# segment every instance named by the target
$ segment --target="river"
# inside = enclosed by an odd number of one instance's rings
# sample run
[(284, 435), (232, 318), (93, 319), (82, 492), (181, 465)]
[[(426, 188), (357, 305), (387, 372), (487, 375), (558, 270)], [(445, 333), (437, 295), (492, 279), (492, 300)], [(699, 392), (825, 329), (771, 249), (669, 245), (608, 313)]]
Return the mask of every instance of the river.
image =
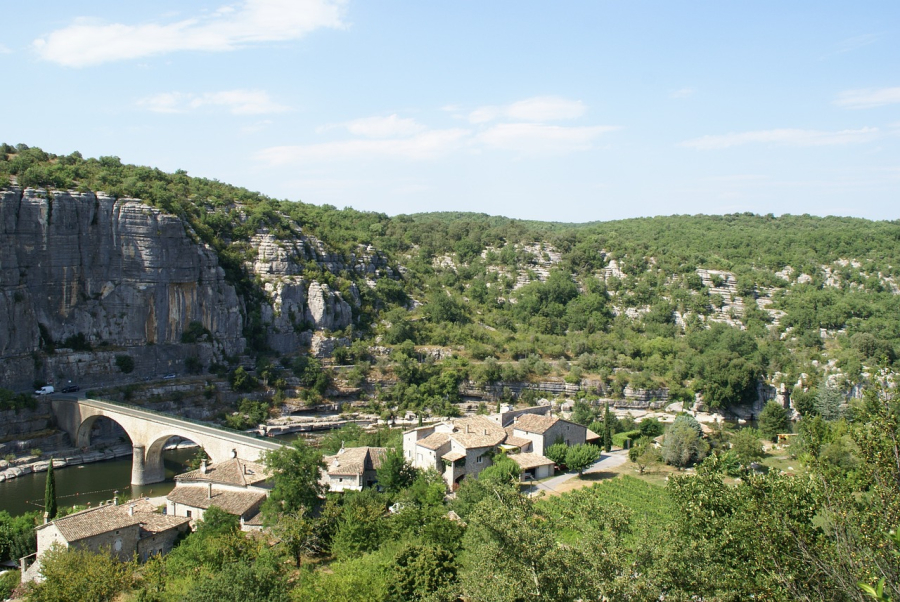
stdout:
[[(196, 448), (166, 450), (163, 454), (166, 481), (143, 486), (130, 486), (132, 461), (130, 456), (77, 466), (66, 467), (55, 470), (57, 499), (59, 507), (69, 507), (73, 505), (95, 505), (99, 502), (112, 499), (114, 492), (119, 491), (124, 499), (143, 495), (154, 496), (166, 495), (175, 487), (174, 476), (188, 470), (187, 463), (198, 453)], [(6, 511), (15, 516), (30, 511), (43, 510), (46, 472), (28, 474), (0, 483), (0, 511)], [(294, 433), (276, 437), (280, 441), (287, 443), (301, 437), (313, 444), (319, 433)]]
[[(128, 456), (84, 465), (61, 468), (54, 470), (58, 507), (93, 504), (112, 499), (115, 490), (126, 498), (148, 495), (154, 496), (165, 495), (174, 487), (173, 477), (188, 470), (187, 463), (198, 453), (196, 448), (164, 451), (165, 482), (142, 486), (130, 486), (132, 458)], [(43, 509), (46, 472), (28, 474), (0, 483), (0, 509), (15, 515)]]

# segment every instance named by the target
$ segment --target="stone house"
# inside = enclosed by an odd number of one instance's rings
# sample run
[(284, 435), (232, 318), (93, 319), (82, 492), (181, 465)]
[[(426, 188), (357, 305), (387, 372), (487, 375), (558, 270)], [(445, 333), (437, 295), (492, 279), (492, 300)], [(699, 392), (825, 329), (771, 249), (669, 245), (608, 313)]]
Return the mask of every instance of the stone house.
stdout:
[(111, 503), (77, 512), (49, 522), (36, 528), (37, 542), (36, 560), (21, 577), (23, 582), (34, 580), (39, 577), (41, 559), (48, 549), (55, 544), (65, 547), (71, 547), (96, 552), (107, 551), (114, 557), (122, 561), (129, 561), (136, 555), (142, 562), (157, 554), (164, 554), (170, 551), (180, 535), (190, 531), (190, 519), (162, 514), (146, 497), (119, 505), (115, 500)]
[[(559, 441), (569, 446), (583, 444), (589, 441), (588, 430), (585, 426), (566, 420), (551, 416), (541, 416), (533, 414), (525, 414), (516, 418), (515, 422), (508, 427), (512, 431), (511, 435), (520, 441), (526, 439), (531, 441), (530, 449), (522, 449), (522, 451), (544, 456), (548, 447)], [(590, 433), (596, 438), (596, 434)]]
[(377, 470), (381, 465), (386, 449), (373, 447), (342, 448), (335, 455), (322, 457), (326, 468), (321, 472), (320, 482), (328, 486), (331, 491), (361, 490), (365, 487), (370, 487), (377, 482)]
[(205, 512), (210, 506), (216, 506), (228, 513), (239, 517), (243, 531), (256, 530), (262, 526), (259, 514), (261, 505), (268, 496), (271, 486), (268, 481), (270, 475), (264, 465), (236, 458), (229, 461), (208, 465), (204, 462), (199, 469), (176, 476), (176, 487), (167, 495), (167, 513), (172, 516), (184, 517), (193, 521), (202, 520)]
[(484, 416), (455, 419), (433, 425), (421, 427), (404, 432), (403, 437), (404, 458), (417, 468), (433, 469), (440, 473), (449, 487), (454, 490), (464, 477), (476, 475), (484, 469), (492, 464), (492, 457), (499, 445), (505, 441), (507, 433), (500, 425)]

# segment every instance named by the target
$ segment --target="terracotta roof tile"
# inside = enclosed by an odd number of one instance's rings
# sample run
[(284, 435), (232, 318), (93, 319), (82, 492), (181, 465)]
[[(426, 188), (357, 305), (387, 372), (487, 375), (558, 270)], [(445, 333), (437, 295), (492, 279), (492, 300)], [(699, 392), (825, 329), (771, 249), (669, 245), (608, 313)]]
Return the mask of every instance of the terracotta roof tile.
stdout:
[[(155, 506), (146, 499), (141, 499), (118, 505), (109, 504), (81, 511), (53, 521), (47, 525), (41, 525), (38, 529), (45, 528), (50, 524), (55, 525), (66, 540), (72, 542), (109, 532), (136, 526), (140, 528), (142, 537), (177, 527), (190, 521), (182, 517), (167, 516), (157, 512)], [(133, 505), (133, 515), (128, 512)]]
[(553, 461), (539, 455), (530, 453), (520, 453), (507, 456), (516, 462), (524, 470), (541, 466), (554, 465)]
[(216, 506), (231, 514), (240, 516), (244, 514), (266, 498), (266, 493), (257, 491), (234, 491), (213, 487), (211, 496), (209, 496), (208, 488), (204, 486), (178, 485), (168, 494), (167, 499), (175, 503), (202, 509), (206, 509), (212, 506)]
[(543, 416), (532, 414), (524, 414), (512, 425), (514, 429), (537, 434), (542, 434), (552, 427), (560, 419), (550, 416)]
[(501, 443), (507, 438), (507, 433), (500, 425), (484, 416), (473, 416), (452, 421), (453, 431), (450, 436), (463, 447), (469, 449), (492, 447)]
[(269, 478), (270, 474), (264, 465), (240, 459), (236, 458), (227, 461), (208, 465), (205, 474), (202, 468), (184, 473), (175, 477), (176, 481), (198, 481), (243, 486), (258, 484)]
[(458, 451), (450, 451), (442, 456), (442, 459), (452, 462), (466, 457), (465, 453)]
[(361, 475), (367, 470), (377, 470), (380, 466), (386, 452), (386, 448), (366, 447), (344, 448), (333, 456), (325, 456), (323, 460), (326, 466), (326, 470), (329, 475)]
[(449, 435), (446, 433), (436, 432), (416, 442), (416, 445), (424, 447), (428, 449), (436, 450), (449, 441)]

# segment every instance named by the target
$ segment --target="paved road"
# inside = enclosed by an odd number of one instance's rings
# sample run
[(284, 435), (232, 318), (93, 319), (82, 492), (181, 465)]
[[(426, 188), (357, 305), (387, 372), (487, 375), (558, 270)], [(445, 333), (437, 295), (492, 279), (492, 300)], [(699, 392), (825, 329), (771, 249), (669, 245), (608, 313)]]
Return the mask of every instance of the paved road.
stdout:
[[(603, 453), (598, 461), (584, 471), (585, 474), (603, 472), (610, 469), (615, 468), (625, 463), (628, 458), (628, 450), (619, 450), (608, 453)], [(549, 494), (553, 493), (564, 483), (569, 480), (578, 476), (578, 473), (574, 471), (556, 476), (550, 479), (533, 485), (529, 493), (531, 495), (535, 495), (542, 491)]]

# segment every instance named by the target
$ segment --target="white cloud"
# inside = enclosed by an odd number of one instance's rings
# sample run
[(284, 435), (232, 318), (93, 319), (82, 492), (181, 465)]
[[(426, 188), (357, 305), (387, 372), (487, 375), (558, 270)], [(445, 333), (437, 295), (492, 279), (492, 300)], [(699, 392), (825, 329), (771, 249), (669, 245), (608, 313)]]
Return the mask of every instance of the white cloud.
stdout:
[(841, 107), (851, 109), (862, 109), (879, 107), (884, 105), (900, 103), (900, 87), (892, 87), (893, 88), (847, 90), (839, 94), (834, 104)]
[(588, 150), (592, 148), (594, 140), (604, 134), (620, 128), (609, 126), (577, 127), (566, 127), (527, 123), (513, 123), (509, 124), (498, 124), (477, 135), (477, 142), (489, 148), (517, 151), (532, 154), (561, 153)]
[(423, 131), (427, 128), (410, 118), (402, 118), (394, 114), (387, 117), (371, 117), (354, 120), (343, 124), (350, 133), (371, 138), (384, 138), (410, 136)]
[(0, 44), (0, 54), (8, 54), (12, 53), (12, 50), (2, 44)]
[(681, 99), (688, 98), (694, 95), (695, 91), (693, 88), (685, 87), (674, 91), (670, 93), (670, 98), (677, 99)]
[(317, 29), (326, 27), (343, 28), (344, 0), (244, 0), (238, 7), (224, 6), (211, 14), (166, 24), (148, 23), (133, 25), (118, 23), (103, 24), (89, 19), (78, 19), (72, 25), (55, 31), (33, 42), (33, 47), (43, 59), (70, 67), (80, 67), (186, 50), (213, 51), (226, 51), (256, 43), (291, 40), (299, 38)]
[(285, 111), (289, 108), (274, 102), (265, 91), (257, 90), (236, 89), (232, 90), (197, 94), (176, 92), (162, 93), (139, 100), (137, 104), (153, 112), (168, 113), (181, 113), (210, 106), (224, 107), (231, 113), (237, 115), (254, 115), (275, 113)]
[(378, 156), (411, 159), (431, 159), (461, 146), (469, 134), (466, 130), (458, 129), (426, 131), (410, 137), (387, 139), (359, 139), (307, 145), (270, 147), (255, 154), (257, 159), (272, 166), (278, 166), (324, 159), (340, 159)]
[(710, 135), (682, 142), (681, 146), (702, 150), (723, 149), (753, 143), (767, 143), (780, 145), (805, 147), (847, 144), (866, 142), (875, 139), (879, 134), (878, 128), (865, 127), (860, 129), (831, 132), (813, 130), (791, 129), (779, 129), (732, 133), (724, 135)]
[(584, 103), (554, 96), (546, 96), (527, 99), (503, 106), (486, 106), (477, 108), (469, 114), (468, 119), (472, 124), (484, 123), (501, 118), (506, 118), (518, 121), (539, 122), (573, 119), (579, 118), (585, 114), (586, 110)]

